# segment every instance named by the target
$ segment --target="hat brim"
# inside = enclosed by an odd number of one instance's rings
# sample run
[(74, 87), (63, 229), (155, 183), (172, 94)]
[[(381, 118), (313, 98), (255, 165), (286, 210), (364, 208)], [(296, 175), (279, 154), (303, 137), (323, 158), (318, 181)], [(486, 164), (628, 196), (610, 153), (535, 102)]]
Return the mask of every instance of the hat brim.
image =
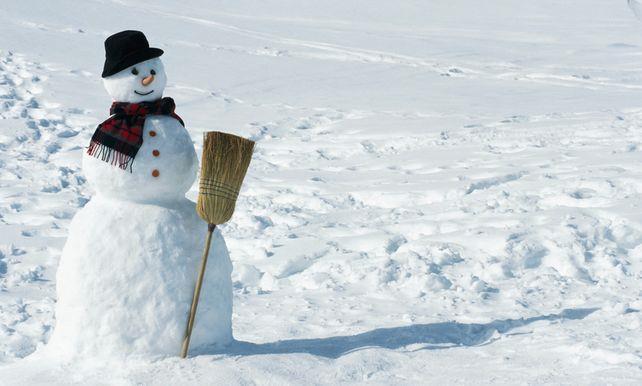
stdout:
[(128, 55), (124, 57), (119, 61), (113, 64), (108, 66), (106, 61), (102, 74), (103, 78), (113, 75), (131, 66), (136, 64), (153, 58), (160, 57), (164, 52), (162, 49), (150, 47), (145, 49), (133, 52)]

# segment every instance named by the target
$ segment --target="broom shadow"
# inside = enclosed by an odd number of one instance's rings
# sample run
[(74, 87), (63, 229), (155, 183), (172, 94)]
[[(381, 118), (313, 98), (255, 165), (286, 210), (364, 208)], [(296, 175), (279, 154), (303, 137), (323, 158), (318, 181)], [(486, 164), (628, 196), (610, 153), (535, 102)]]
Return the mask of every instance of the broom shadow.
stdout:
[(242, 341), (235, 341), (223, 349), (194, 349), (192, 355), (213, 355), (218, 354), (242, 356), (303, 353), (335, 359), (347, 354), (361, 349), (376, 348), (398, 349), (413, 344), (425, 344), (421, 349), (441, 349), (460, 346), (477, 346), (493, 343), (492, 337), (496, 333), (504, 334), (513, 329), (539, 321), (579, 320), (584, 318), (599, 308), (579, 308), (577, 309), (566, 309), (557, 314), (551, 314), (528, 318), (499, 320), (483, 324), (472, 323), (446, 322), (426, 324), (420, 324), (389, 328), (379, 328), (361, 334), (313, 339), (293, 339), (259, 344)]

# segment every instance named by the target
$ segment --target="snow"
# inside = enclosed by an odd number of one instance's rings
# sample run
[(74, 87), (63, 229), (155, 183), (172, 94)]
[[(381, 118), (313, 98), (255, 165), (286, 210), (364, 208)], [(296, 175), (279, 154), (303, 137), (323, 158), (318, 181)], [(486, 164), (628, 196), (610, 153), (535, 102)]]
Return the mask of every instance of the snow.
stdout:
[[(340, 384), (344, 383), (411, 384), (496, 383), (639, 384), (642, 379), (642, 222), (641, 144), (642, 26), (625, 3), (590, 0), (520, 2), (493, 0), (480, 5), (471, 0), (417, 2), (351, 1), (297, 2), (293, 1), (173, 2), (94, 1), (84, 8), (69, 0), (48, 4), (26, 0), (1, 4), (0, 28), (0, 383), (15, 384)], [(195, 350), (192, 357), (122, 362), (89, 358), (66, 366), (31, 354), (49, 340), (55, 321), (55, 274), (72, 217), (87, 203), (92, 191), (81, 169), (81, 152), (112, 101), (100, 85), (104, 38), (121, 29), (142, 29), (152, 45), (162, 48), (168, 83), (165, 95), (173, 97), (199, 154), (204, 131), (223, 130), (257, 140), (257, 149), (232, 221), (221, 227), (233, 264), (233, 344), (228, 348)], [(187, 198), (197, 198), (194, 185)]]

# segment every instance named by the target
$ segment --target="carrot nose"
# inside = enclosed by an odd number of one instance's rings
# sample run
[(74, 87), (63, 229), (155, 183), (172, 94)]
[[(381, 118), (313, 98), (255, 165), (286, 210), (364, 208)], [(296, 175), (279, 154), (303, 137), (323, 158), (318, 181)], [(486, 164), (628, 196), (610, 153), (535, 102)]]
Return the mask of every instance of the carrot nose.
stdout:
[(150, 75), (144, 78), (143, 78), (141, 82), (143, 86), (146, 86), (153, 82), (154, 78), (154, 75)]

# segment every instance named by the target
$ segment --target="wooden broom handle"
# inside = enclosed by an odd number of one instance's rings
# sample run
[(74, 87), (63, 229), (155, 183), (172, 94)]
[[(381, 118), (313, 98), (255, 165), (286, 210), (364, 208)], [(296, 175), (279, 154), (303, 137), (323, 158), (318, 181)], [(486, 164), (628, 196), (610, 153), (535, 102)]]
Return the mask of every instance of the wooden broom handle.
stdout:
[(185, 334), (181, 351), (181, 358), (186, 358), (189, 348), (192, 330), (194, 325), (197, 308), (206, 267), (212, 236), (216, 226), (215, 224), (208, 224), (208, 232), (199, 272), (195, 287)]

